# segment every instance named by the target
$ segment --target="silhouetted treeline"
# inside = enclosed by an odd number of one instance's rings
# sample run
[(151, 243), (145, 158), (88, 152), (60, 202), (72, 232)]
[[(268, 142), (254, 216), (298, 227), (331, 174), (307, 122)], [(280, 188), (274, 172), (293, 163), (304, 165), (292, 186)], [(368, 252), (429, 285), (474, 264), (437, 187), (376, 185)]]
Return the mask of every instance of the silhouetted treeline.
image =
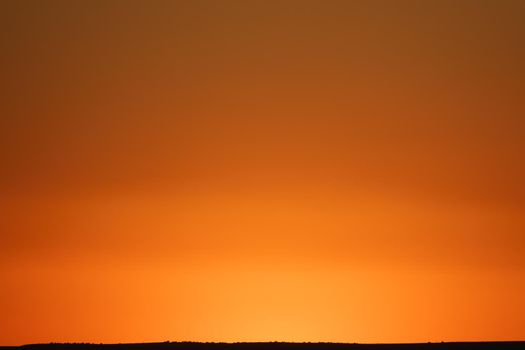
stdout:
[(25, 345), (17, 347), (0, 347), (0, 350), (500, 350), (525, 350), (525, 341), (521, 342), (452, 342), (430, 343), (396, 344), (359, 344), (355, 343), (351, 344), (343, 343), (296, 343), (276, 342), (254, 343), (210, 343), (188, 342), (139, 343), (127, 344), (102, 344), (80, 343), (58, 343)]

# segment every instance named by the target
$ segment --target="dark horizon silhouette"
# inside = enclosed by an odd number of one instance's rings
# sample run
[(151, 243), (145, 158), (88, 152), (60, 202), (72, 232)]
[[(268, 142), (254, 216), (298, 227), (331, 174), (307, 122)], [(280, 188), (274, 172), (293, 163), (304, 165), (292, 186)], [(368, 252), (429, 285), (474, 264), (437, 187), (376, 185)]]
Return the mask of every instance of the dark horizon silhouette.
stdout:
[(225, 342), (194, 342), (190, 341), (176, 342), (167, 341), (163, 342), (101, 344), (89, 343), (53, 343), (31, 344), (16, 346), (0, 346), (0, 350), (122, 350), (406, 350), (479, 350), (492, 350), (499, 349), (506, 350), (525, 349), (525, 341), (495, 341), (473, 342), (439, 342), (417, 343), (343, 343), (321, 342), (235, 342), (231, 343)]

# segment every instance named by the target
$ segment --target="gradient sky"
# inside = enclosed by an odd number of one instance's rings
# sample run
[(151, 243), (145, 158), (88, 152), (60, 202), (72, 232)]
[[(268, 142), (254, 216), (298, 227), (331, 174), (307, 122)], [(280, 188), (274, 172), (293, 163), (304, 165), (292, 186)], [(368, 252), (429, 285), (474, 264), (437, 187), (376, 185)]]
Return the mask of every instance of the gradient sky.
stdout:
[(525, 339), (525, 2), (520, 0), (324, 1), (214, 1), (3, 1), (0, 9), (0, 345), (38, 342), (235, 341), (297, 341), (390, 342)]

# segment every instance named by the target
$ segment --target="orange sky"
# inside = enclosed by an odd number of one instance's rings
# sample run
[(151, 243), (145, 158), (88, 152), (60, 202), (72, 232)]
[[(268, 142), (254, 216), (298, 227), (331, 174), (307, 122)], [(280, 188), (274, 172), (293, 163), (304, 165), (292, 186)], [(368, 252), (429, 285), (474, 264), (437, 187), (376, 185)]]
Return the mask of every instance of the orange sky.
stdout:
[(525, 9), (523, 0), (324, 1), (53, 1), (3, 1), (0, 7), (0, 345), (35, 342), (236, 341), (394, 342), (525, 339)]

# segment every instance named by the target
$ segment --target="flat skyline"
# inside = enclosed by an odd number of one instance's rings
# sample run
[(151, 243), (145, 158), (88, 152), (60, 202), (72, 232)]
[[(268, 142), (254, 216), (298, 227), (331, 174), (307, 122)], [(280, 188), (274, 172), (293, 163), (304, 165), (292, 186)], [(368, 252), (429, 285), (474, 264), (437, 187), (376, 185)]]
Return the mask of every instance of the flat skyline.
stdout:
[(518, 0), (338, 1), (289, 0), (103, 1), (5, 1), (0, 2), (0, 329), (0, 345), (58, 342), (146, 342), (158, 340), (336, 342), (364, 343), (525, 340), (525, 2)]

